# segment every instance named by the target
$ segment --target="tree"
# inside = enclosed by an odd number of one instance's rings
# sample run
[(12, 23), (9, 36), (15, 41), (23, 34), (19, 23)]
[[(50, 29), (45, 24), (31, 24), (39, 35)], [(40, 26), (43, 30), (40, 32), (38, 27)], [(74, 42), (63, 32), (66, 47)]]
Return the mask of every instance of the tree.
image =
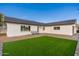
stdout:
[(4, 18), (3, 20), (4, 16), (3, 14), (0, 14), (0, 25), (3, 25), (4, 21)]
[[(0, 14), (0, 28), (3, 29), (4, 21), (4, 15), (2, 14)], [(1, 32), (1, 31), (0, 30), (0, 32)]]

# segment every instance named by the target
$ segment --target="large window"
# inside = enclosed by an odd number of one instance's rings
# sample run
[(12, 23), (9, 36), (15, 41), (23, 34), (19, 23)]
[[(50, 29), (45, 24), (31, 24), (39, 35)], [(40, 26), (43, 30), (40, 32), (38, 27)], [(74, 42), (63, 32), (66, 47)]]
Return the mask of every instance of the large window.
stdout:
[(21, 26), (21, 31), (30, 31), (30, 26), (23, 26), (25, 25)]
[(54, 27), (54, 30), (60, 30), (60, 27)]

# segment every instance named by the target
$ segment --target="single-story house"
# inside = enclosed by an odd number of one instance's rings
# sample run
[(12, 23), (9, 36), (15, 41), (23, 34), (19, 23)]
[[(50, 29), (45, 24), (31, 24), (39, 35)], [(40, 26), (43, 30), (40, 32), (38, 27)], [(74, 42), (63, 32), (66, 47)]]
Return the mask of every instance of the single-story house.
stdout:
[(56, 34), (64, 35), (68, 35), (72, 36), (72, 35), (76, 34), (77, 27), (76, 29), (77, 25), (77, 23), (76, 19), (72, 19), (63, 21), (56, 22), (46, 23), (42, 23), (34, 21), (20, 19), (11, 17), (9, 17), (2, 15), (0, 19), (1, 24), (4, 24), (1, 26), (0, 24), (1, 29), (0, 27), (0, 31), (6, 33), (6, 36), (9, 37), (20, 36), (24, 35), (28, 35), (38, 33), (43, 33)]

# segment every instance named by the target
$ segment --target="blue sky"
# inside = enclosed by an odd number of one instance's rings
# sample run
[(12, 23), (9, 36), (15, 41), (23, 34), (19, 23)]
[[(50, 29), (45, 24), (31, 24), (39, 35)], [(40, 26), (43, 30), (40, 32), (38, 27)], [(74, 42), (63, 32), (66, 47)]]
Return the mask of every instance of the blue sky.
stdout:
[(24, 4), (23, 2), (23, 4), (21, 3), (17, 4), (19, 3), (13, 4), (15, 3), (11, 4), (13, 3), (7, 4), (1, 4), (0, 2), (0, 13), (2, 13), (7, 16), (19, 18), (28, 20), (32, 20), (40, 22), (46, 22), (44, 23), (51, 22), (60, 21), (64, 20), (73, 19), (77, 19), (79, 22), (79, 4), (75, 3), (77, 4), (72, 3), (74, 4), (68, 3), (70, 4), (65, 4), (63, 3), (64, 4), (59, 3), (61, 4), (55, 3), (41, 3), (37, 4), (39, 3), (36, 4), (32, 3), (28, 3)]

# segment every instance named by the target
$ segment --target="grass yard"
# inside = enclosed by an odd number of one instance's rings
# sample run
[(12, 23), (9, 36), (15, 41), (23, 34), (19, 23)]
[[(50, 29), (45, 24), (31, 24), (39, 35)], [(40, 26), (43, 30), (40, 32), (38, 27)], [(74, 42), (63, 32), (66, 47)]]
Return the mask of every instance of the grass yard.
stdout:
[(27, 40), (26, 38), (26, 40), (22, 40), (10, 42), (5, 42), (3, 46), (3, 55), (16, 56), (73, 56), (74, 55), (77, 42), (78, 41), (64, 39), (60, 38), (51, 37), (47, 36), (40, 36), (42, 37), (32, 38)]

